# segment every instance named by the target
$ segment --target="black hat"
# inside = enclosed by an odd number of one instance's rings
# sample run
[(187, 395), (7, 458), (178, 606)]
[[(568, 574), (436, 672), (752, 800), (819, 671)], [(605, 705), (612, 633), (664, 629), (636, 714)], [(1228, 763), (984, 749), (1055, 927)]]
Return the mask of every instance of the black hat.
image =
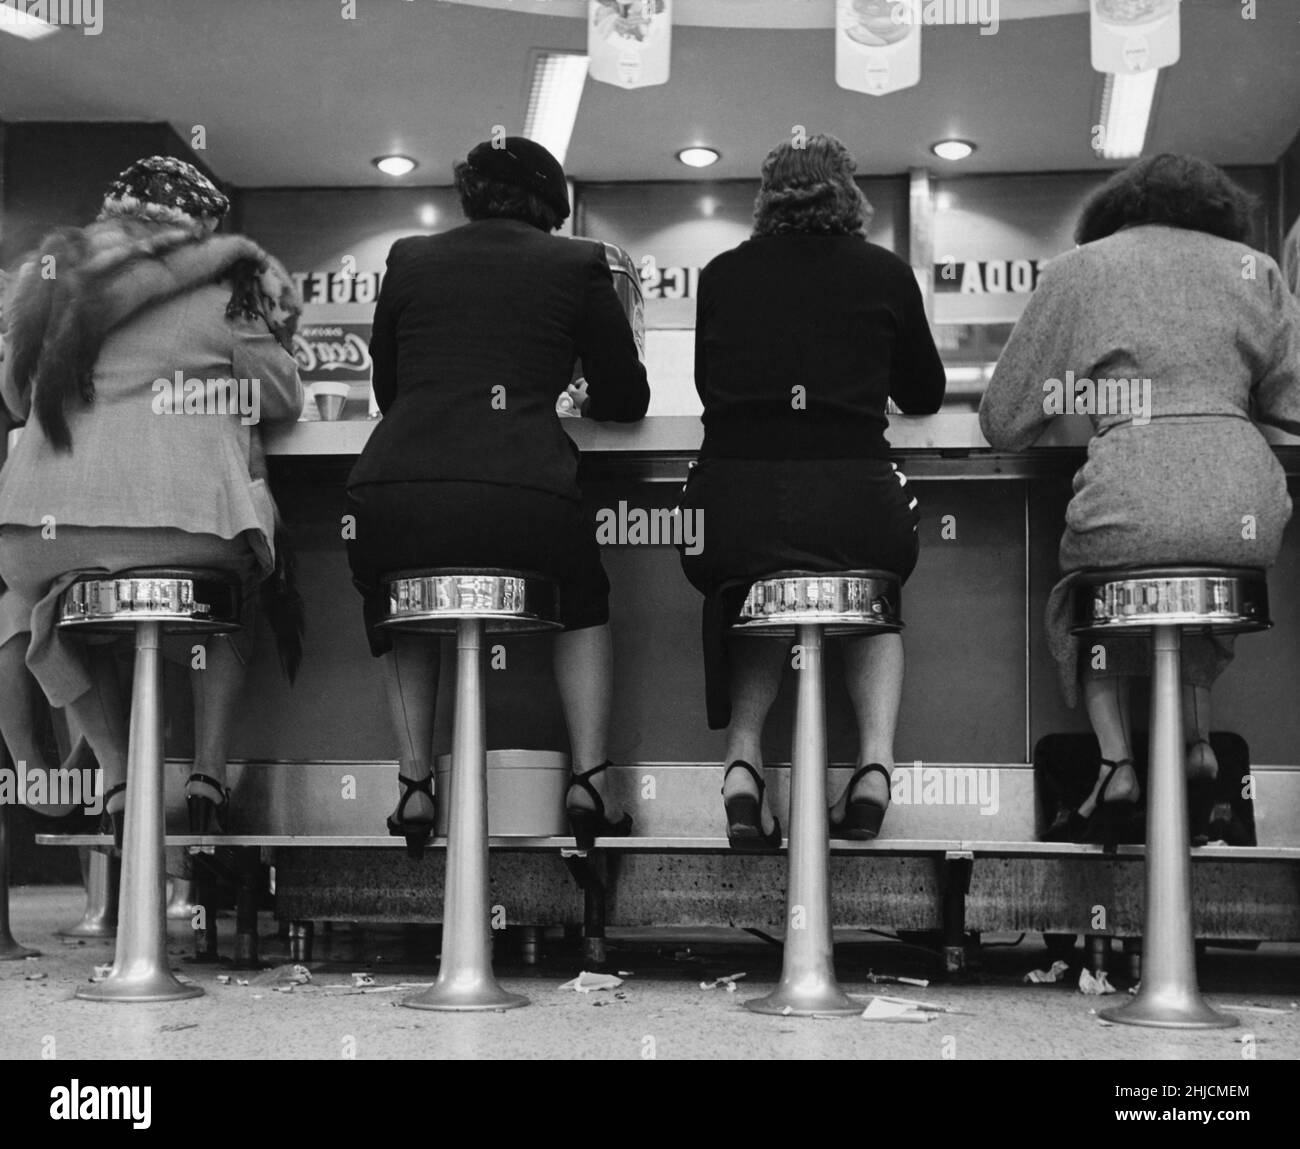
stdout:
[(515, 136), (498, 141), (486, 141), (475, 146), (467, 155), (467, 162), (472, 169), (482, 175), (530, 190), (557, 212), (562, 223), (570, 214), (567, 184), (562, 166), (545, 147), (527, 138)]

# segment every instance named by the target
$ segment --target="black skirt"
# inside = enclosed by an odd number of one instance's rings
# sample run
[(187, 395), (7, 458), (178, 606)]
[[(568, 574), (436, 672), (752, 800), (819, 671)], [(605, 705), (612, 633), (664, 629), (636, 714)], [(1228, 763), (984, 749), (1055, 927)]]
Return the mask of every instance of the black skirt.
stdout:
[(547, 492), (499, 484), (452, 481), (366, 483), (348, 489), (347, 512), (355, 517), (355, 538), (346, 543), (354, 583), (363, 596), (363, 610), (372, 654), (378, 656), (391, 649), (391, 636), (374, 625), (384, 617), (387, 599), (380, 581), (384, 574), (420, 568), (455, 567), (505, 568), (545, 575), (558, 583), (560, 619), (565, 630), (576, 630), (607, 623), (609, 586), (591, 523), (578, 502)]
[(681, 548), (682, 568), (690, 583), (705, 596), (702, 626), (709, 728), (724, 728), (731, 719), (726, 633), (736, 620), (750, 583), (781, 570), (822, 572), (875, 569), (892, 572), (905, 582), (914, 569), (918, 555), (916, 502), (901, 472), (886, 459), (762, 460), (720, 458), (701, 461), (690, 473), (680, 504), (682, 513), (695, 512), (694, 529), (702, 544), (694, 555)]

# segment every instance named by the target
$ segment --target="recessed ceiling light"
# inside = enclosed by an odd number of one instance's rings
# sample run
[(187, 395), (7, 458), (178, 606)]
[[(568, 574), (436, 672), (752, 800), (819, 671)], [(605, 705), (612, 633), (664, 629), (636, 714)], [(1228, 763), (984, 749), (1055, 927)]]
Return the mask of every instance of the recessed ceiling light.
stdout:
[(968, 157), (976, 150), (975, 145), (967, 141), (954, 139), (940, 141), (932, 145), (930, 150), (938, 157), (950, 161), (957, 161)]
[(436, 225), (438, 217), (437, 208), (432, 204), (423, 204), (419, 210), (419, 221), (422, 227), (431, 228)]
[(532, 60), (532, 73), (523, 133), (525, 137), (547, 148), (562, 166), (565, 162), (588, 72), (588, 59), (585, 53), (567, 51), (535, 50)]
[(380, 171), (387, 175), (398, 177), (408, 174), (418, 166), (416, 161), (407, 156), (399, 155), (389, 155), (376, 158), (372, 162)]
[(679, 161), (688, 166), (699, 168), (710, 166), (720, 160), (720, 154), (716, 149), (705, 147), (689, 147), (679, 151), (676, 157)]
[(1150, 69), (1139, 73), (1106, 74), (1101, 104), (1100, 121), (1102, 132), (1097, 151), (1102, 159), (1133, 159), (1141, 155), (1149, 127), (1160, 69)]

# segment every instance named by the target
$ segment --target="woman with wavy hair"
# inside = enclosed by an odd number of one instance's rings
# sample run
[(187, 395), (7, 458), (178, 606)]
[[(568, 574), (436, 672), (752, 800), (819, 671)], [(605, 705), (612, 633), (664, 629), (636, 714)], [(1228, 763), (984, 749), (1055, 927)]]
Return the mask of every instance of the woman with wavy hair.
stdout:
[[(864, 237), (872, 210), (854, 180), (854, 162), (844, 145), (832, 136), (816, 135), (775, 147), (764, 160), (752, 238), (711, 261), (699, 277), (694, 378), (703, 406), (704, 443), (683, 495), (681, 507), (704, 516), (700, 554), (681, 553), (684, 573), (705, 596), (703, 630), (709, 726), (728, 729), (723, 793), (730, 843), (739, 850), (779, 846), (780, 828), (765, 799), (761, 742), (765, 720), (780, 686), (789, 643), (728, 635), (750, 582), (781, 570), (837, 571), (868, 568), (889, 570), (905, 581), (918, 561), (917, 504), (888, 454), (886, 404), (891, 398), (905, 414), (933, 414), (942, 404), (946, 381), (914, 275), (906, 263)], [(903, 676), (902, 636), (892, 634), (844, 640), (846, 674), (861, 736), (856, 772), (830, 813), (835, 834), (866, 840), (877, 835), (889, 800), (894, 734)]]
[[(1115, 841), (1139, 806), (1127, 704), (1127, 679), (1149, 674), (1149, 649), (1145, 640), (1110, 638), (1100, 659), (1070, 635), (1069, 596), (1077, 573), (1085, 569), (1184, 563), (1266, 568), (1275, 561), (1291, 508), (1283, 469), (1253, 419), (1300, 432), (1300, 311), (1273, 259), (1249, 246), (1253, 200), (1217, 167), (1194, 157), (1161, 153), (1112, 176), (1085, 206), (1076, 230), (1077, 249), (1052, 260), (1007, 343), (980, 407), (981, 428), (994, 448), (1019, 451), (1031, 445), (1057, 411), (1044, 397), (1057, 380), (1091, 380), (1096, 386), (1087, 461), (1076, 474), (1058, 555), (1064, 579), (1052, 590), (1047, 609), (1048, 638), (1068, 704), (1076, 704), (1080, 680), (1090, 721), (1101, 745), (1096, 783), (1077, 810), (1061, 809), (1047, 836), (1054, 840), (1100, 837)], [(1209, 689), (1232, 656), (1231, 639), (1188, 635), (1182, 648), (1188, 779), (1209, 784), (1219, 766), (1209, 741)], [(1204, 793), (1196, 803), (1206, 821), (1210, 808)]]

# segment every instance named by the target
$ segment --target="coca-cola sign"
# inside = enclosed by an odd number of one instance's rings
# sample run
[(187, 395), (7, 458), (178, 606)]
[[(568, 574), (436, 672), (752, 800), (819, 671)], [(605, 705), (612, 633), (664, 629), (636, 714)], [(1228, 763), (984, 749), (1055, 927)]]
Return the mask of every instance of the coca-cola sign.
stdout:
[(314, 324), (301, 326), (294, 338), (294, 353), (303, 382), (324, 381), (370, 382), (372, 364), (368, 346), (371, 325), (363, 323), (345, 323), (341, 324)]

